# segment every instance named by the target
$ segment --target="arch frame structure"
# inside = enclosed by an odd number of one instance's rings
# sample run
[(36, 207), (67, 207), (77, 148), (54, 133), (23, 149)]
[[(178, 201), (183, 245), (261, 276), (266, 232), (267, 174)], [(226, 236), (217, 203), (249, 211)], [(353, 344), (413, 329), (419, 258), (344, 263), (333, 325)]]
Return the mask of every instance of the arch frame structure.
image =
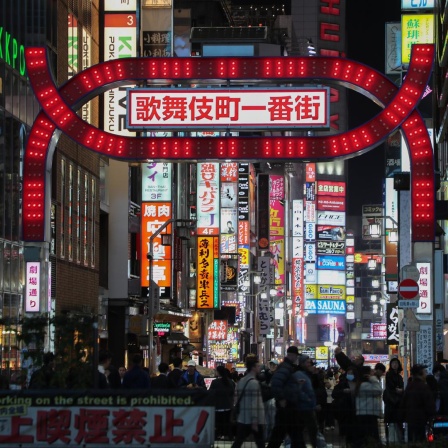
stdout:
[[(433, 45), (414, 45), (406, 78), (399, 89), (386, 76), (363, 64), (337, 57), (221, 58), (127, 58), (100, 63), (79, 73), (58, 89), (51, 77), (45, 48), (27, 48), (26, 53), (27, 72), (37, 99), (42, 108), (33, 125), (27, 144), (24, 163), (23, 202), (23, 240), (30, 242), (49, 241), (49, 224), (45, 214), (49, 212), (52, 158), (61, 131), (79, 144), (93, 151), (118, 160), (143, 162), (148, 160), (173, 161), (233, 160), (238, 161), (270, 160), (287, 161), (318, 161), (352, 157), (372, 149), (400, 127), (407, 142), (411, 162), (412, 242), (433, 242), (435, 237), (435, 167), (431, 141), (424, 122), (416, 107), (423, 94), (431, 73), (435, 51)], [(158, 138), (117, 136), (94, 127), (80, 118), (75, 111), (92, 98), (112, 88), (134, 84), (140, 81), (169, 84), (182, 82), (223, 83), (234, 82), (255, 83), (261, 80), (280, 83), (333, 82), (361, 92), (384, 108), (376, 116), (357, 128), (335, 135), (325, 136), (211, 137), (176, 137)]]

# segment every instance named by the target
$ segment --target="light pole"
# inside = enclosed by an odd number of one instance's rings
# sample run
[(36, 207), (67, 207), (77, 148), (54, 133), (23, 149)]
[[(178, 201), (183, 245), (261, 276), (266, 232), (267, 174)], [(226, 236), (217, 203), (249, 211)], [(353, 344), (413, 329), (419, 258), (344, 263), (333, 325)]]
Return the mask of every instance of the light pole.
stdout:
[(158, 285), (153, 279), (154, 244), (154, 240), (172, 223), (179, 224), (191, 224), (195, 222), (195, 220), (187, 219), (169, 219), (160, 226), (149, 238), (149, 249), (147, 255), (149, 265), (148, 268), (148, 304), (147, 323), (146, 328), (148, 333), (149, 351), (149, 368), (151, 373), (155, 373), (154, 350), (153, 346), (154, 342), (152, 327), (152, 325), (155, 316), (159, 310), (160, 301), (160, 297), (158, 293)]

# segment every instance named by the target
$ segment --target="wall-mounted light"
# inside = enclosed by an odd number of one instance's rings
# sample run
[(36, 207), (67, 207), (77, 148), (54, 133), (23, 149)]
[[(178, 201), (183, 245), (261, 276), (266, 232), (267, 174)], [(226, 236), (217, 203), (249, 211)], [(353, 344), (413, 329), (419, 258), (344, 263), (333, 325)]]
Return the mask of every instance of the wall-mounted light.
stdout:
[(379, 280), (377, 279), (373, 279), (372, 282), (372, 288), (378, 288), (380, 284)]
[(179, 322), (175, 324), (173, 328), (175, 332), (176, 331), (179, 332), (183, 332), (184, 330), (184, 324), (183, 326), (182, 322)]
[(173, 235), (166, 233), (162, 233), (161, 236), (161, 244), (164, 246), (171, 246), (171, 236)]
[(367, 265), (368, 269), (372, 270), (376, 269), (377, 265), (377, 263), (375, 259), (374, 258), (370, 258), (372, 259), (369, 259)]
[(376, 302), (377, 298), (376, 294), (371, 294), (370, 298), (371, 302)]
[(381, 235), (381, 228), (379, 223), (371, 223), (373, 224), (369, 224), (369, 233), (371, 237), (375, 238), (379, 238)]
[(388, 233), (389, 238), (389, 242), (393, 243), (397, 243), (398, 241), (398, 231), (393, 229), (394, 230), (389, 230)]

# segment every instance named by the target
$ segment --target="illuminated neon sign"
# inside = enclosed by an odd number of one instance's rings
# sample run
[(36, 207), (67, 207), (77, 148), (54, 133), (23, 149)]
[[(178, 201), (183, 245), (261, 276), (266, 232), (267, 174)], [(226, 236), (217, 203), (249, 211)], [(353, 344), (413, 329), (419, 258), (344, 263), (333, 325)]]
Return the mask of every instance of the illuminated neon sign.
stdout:
[[(434, 45), (414, 45), (408, 73), (400, 89), (383, 75), (362, 64), (341, 58), (315, 57), (249, 58), (139, 58), (117, 59), (93, 66), (76, 75), (58, 89), (52, 80), (45, 48), (31, 48), (26, 51), (27, 70), (42, 111), (35, 120), (27, 145), (24, 167), (23, 200), (23, 240), (28, 241), (45, 241), (45, 191), (47, 167), (46, 161), (51, 159), (55, 146), (50, 144), (57, 128), (78, 143), (105, 156), (128, 161), (161, 160), (263, 160), (322, 160), (348, 157), (373, 148), (384, 140), (400, 126), (408, 144), (411, 162), (412, 224), (412, 241), (435, 241), (435, 188), (433, 150), (426, 126), (416, 107), (424, 91), (430, 75), (434, 58)], [(139, 80), (166, 80), (167, 85), (181, 80), (202, 79), (249, 80), (260, 79), (286, 83), (311, 78), (340, 82), (367, 95), (383, 106), (383, 110), (370, 120), (357, 128), (337, 135), (322, 136), (202, 137), (180, 137), (156, 138), (118, 136), (95, 128), (76, 114), (76, 110), (96, 93), (101, 94), (112, 86), (134, 84)]]
[(11, 34), (4, 29), (4, 27), (0, 26), (0, 59), (6, 61), (4, 62), (14, 69), (19, 69), (20, 75), (24, 76), (26, 69), (25, 53), (25, 49), (24, 45), (20, 44)]

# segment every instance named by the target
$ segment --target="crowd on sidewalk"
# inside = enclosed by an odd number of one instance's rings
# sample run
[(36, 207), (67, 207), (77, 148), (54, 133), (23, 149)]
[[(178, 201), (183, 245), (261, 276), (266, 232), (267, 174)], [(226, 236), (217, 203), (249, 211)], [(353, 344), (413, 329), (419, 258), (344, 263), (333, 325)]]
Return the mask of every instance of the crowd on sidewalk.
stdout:
[[(248, 355), (245, 360), (246, 372), (242, 375), (223, 366), (217, 366), (215, 377), (211, 382), (208, 391), (208, 405), (215, 407), (215, 440), (233, 440), (232, 448), (239, 448), (250, 435), (258, 447), (278, 448), (286, 443), (292, 448), (304, 448), (309, 444), (314, 448), (326, 447), (325, 438), (335, 434), (349, 446), (359, 448), (378, 445), (382, 442), (378, 422), (380, 418), (385, 424), (385, 436), (389, 444), (402, 443), (405, 439), (405, 426), (408, 442), (424, 442), (427, 438), (428, 425), (436, 417), (448, 416), (448, 373), (442, 364), (435, 365), (430, 376), (427, 371), (427, 366), (418, 364), (412, 366), (406, 388), (400, 360), (395, 356), (390, 360), (388, 371), (380, 362), (373, 368), (365, 364), (361, 354), (350, 359), (338, 346), (335, 350), (336, 367), (327, 369), (317, 368), (316, 363), (308, 356), (299, 352), (297, 346), (289, 346), (283, 360), (271, 359), (267, 366), (262, 366), (256, 355)], [(144, 389), (148, 390), (207, 389), (204, 377), (197, 369), (195, 361), (189, 360), (184, 370), (182, 358), (173, 358), (170, 366), (166, 363), (159, 363), (157, 376), (150, 377), (149, 371), (142, 366), (142, 355), (136, 354), (132, 359), (132, 365), (127, 369), (123, 366), (116, 368), (111, 364), (112, 354), (102, 351), (99, 355), (97, 379), (98, 389)], [(50, 389), (54, 372), (54, 356), (50, 353), (45, 355), (42, 367), (34, 372), (29, 382), (29, 389)]]

